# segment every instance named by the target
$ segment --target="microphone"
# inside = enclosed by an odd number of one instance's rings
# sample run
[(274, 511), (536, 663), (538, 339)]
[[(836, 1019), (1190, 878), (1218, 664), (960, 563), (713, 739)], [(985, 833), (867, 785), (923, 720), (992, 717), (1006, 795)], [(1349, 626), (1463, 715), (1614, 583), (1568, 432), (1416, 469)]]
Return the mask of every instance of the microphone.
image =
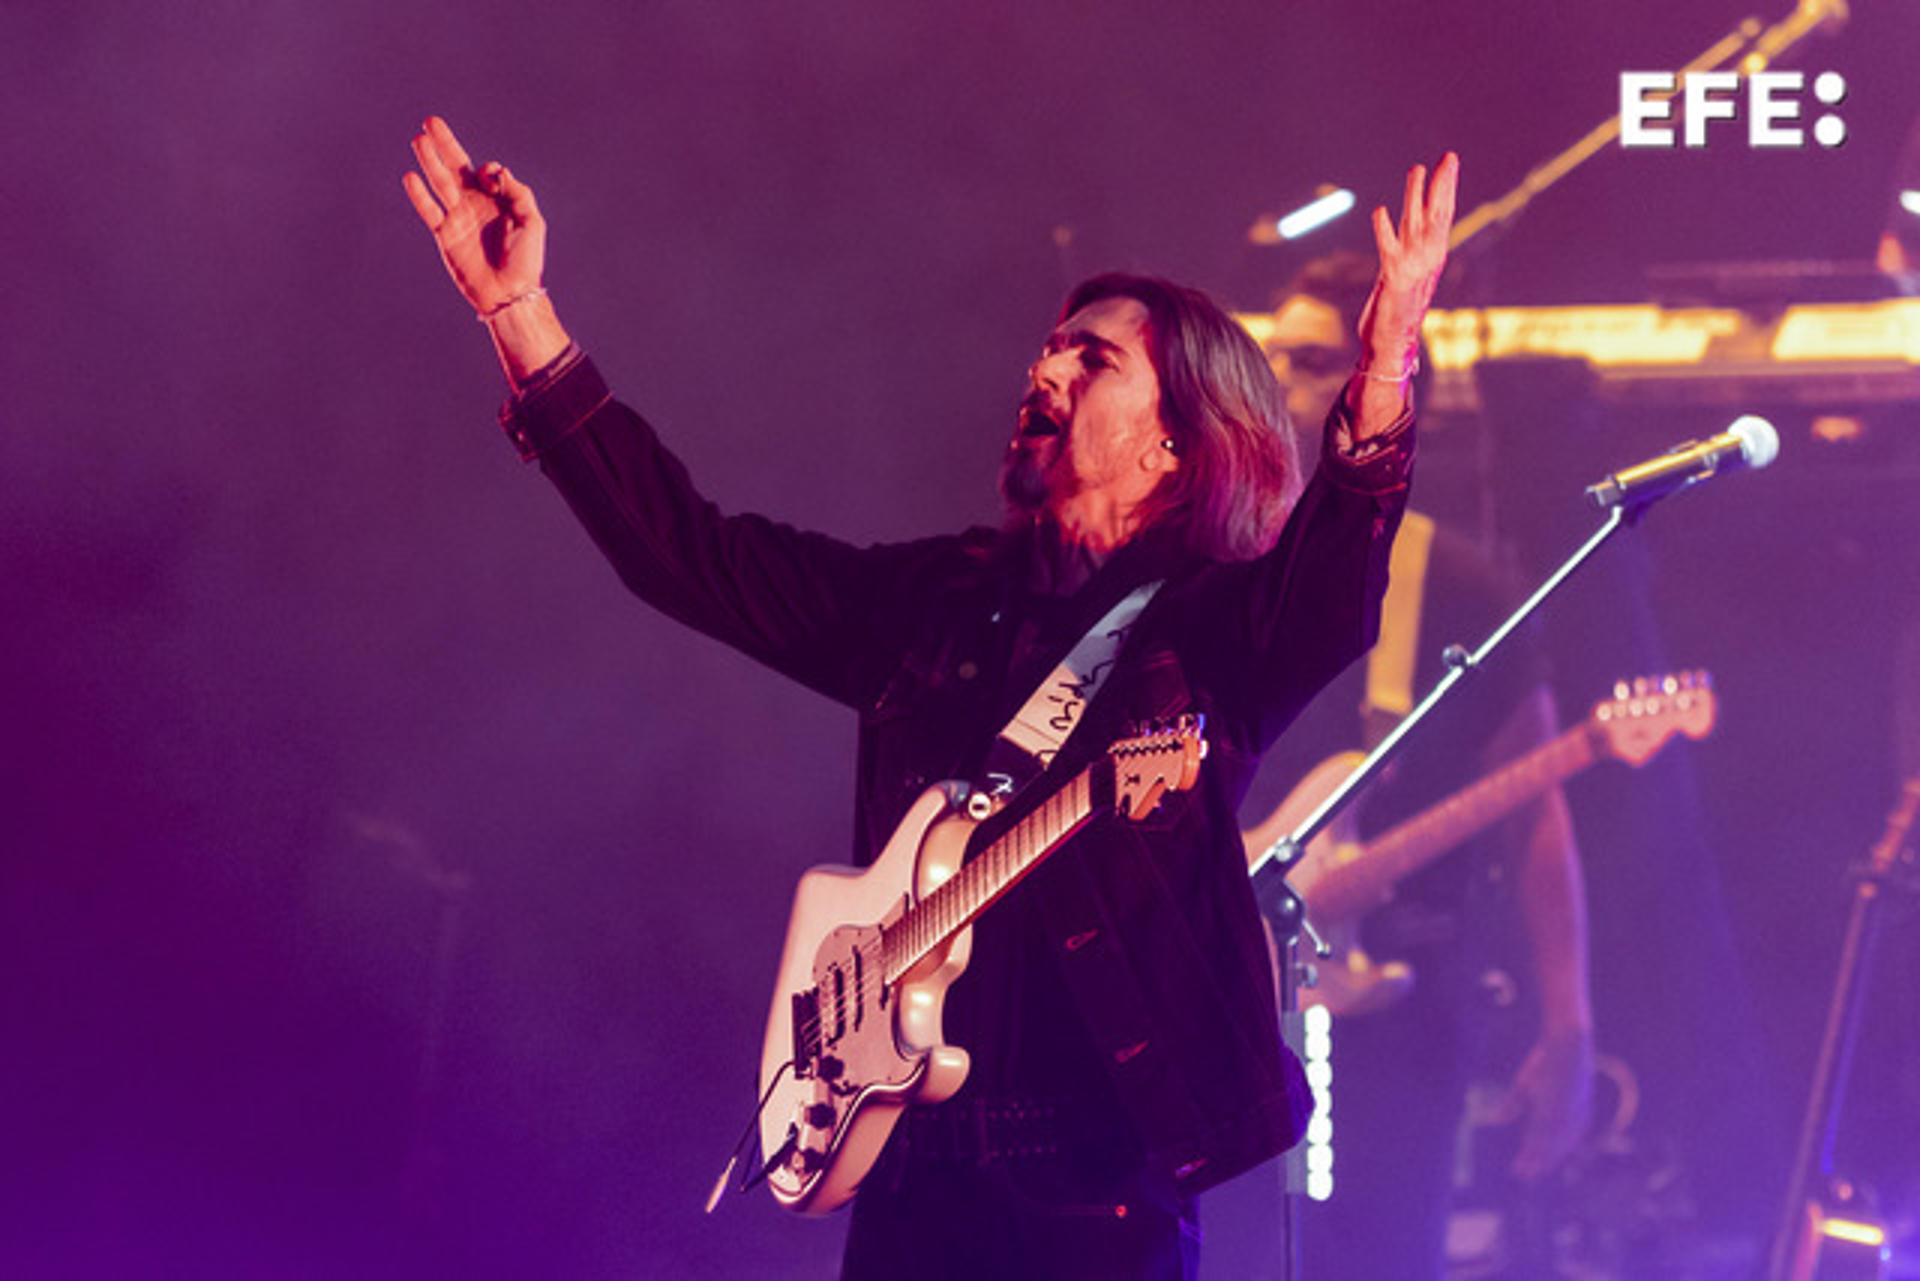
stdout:
[(1686, 442), (1655, 458), (1610, 475), (1584, 490), (1595, 506), (1603, 509), (1626, 505), (1643, 505), (1708, 479), (1725, 470), (1758, 469), (1769, 465), (1778, 454), (1779, 435), (1767, 419), (1747, 414), (1734, 421), (1727, 430), (1704, 441)]

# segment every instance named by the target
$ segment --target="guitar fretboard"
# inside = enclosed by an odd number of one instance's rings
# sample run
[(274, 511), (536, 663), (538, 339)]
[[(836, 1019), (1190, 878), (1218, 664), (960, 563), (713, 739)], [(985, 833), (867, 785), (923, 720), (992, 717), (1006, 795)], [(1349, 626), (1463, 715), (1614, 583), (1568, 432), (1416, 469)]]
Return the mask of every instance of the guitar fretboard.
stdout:
[(1113, 767), (1105, 760), (1083, 771), (1035, 810), (967, 861), (951, 878), (930, 892), (886, 929), (883, 957), (886, 983), (892, 984), (975, 919), (1093, 816), (1093, 770)]
[(1311, 895), (1317, 908), (1336, 920), (1369, 906), (1405, 876), (1598, 760), (1605, 739), (1591, 722), (1577, 726), (1439, 804), (1366, 843), (1360, 856), (1330, 869), (1315, 885)]

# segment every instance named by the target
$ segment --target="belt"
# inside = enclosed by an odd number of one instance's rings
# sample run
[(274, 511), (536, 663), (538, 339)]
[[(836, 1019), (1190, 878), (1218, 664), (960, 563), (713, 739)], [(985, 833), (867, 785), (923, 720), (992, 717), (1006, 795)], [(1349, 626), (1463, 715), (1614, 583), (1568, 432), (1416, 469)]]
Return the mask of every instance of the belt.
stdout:
[(930, 1107), (913, 1106), (906, 1109), (897, 1128), (897, 1135), (916, 1159), (984, 1164), (1015, 1159), (1058, 1156), (1063, 1128), (1060, 1108), (1044, 1101), (1014, 1098), (965, 1098)]

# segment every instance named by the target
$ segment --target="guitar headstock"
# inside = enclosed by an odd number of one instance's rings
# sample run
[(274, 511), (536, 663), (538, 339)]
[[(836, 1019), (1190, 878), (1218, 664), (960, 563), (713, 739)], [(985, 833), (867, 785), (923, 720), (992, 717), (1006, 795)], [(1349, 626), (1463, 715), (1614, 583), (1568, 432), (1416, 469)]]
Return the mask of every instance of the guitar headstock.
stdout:
[(1651, 759), (1677, 731), (1698, 740), (1711, 731), (1717, 710), (1709, 673), (1697, 670), (1617, 682), (1611, 698), (1595, 706), (1590, 722), (1604, 737), (1610, 754), (1636, 767)]
[(1123, 816), (1137, 820), (1154, 811), (1165, 792), (1190, 790), (1197, 781), (1200, 764), (1206, 754), (1203, 716), (1187, 715), (1141, 729), (1135, 736), (1114, 743), (1108, 750), (1114, 769), (1115, 807)]
[(1886, 829), (1881, 839), (1870, 852), (1870, 875), (1884, 876), (1891, 872), (1896, 862), (1904, 857), (1912, 860), (1907, 846), (1920, 813), (1920, 776), (1906, 780), (1901, 797), (1888, 817)]

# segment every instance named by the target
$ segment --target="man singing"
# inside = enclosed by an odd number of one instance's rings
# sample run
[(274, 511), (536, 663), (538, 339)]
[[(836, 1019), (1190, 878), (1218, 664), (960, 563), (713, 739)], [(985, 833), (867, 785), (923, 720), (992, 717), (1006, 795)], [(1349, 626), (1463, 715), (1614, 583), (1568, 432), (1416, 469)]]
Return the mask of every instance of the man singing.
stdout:
[[(1374, 212), (1380, 271), (1359, 333), (1361, 357), (1326, 425), (1320, 466), (1305, 490), (1278, 389), (1259, 347), (1206, 296), (1154, 278), (1102, 275), (1075, 288), (1033, 366), (1003, 467), (1004, 527), (861, 548), (751, 515), (724, 516), (702, 497), (646, 421), (618, 402), (560, 322), (541, 284), (546, 229), (531, 190), (497, 162), (475, 166), (444, 121), (430, 119), (412, 143), (419, 166), (404, 186), (462, 295), (486, 323), (513, 391), (502, 421), (523, 457), (537, 460), (632, 591), (657, 608), (855, 710), (859, 720), (855, 862), (868, 864), (929, 782), (1001, 771), (1066, 779), (1142, 719), (1204, 714), (1209, 752), (1194, 791), (1170, 794), (1145, 822), (1095, 819), (978, 922), (969, 966), (946, 997), (944, 1038), (972, 1055), (966, 1084), (944, 1104), (910, 1107), (855, 1198), (844, 1277), (942, 1276), (1192, 1277), (1198, 1258), (1193, 1196), (1295, 1142), (1309, 1106), (1300, 1070), (1278, 1040), (1266, 950), (1234, 815), (1259, 757), (1316, 692), (1371, 644), (1411, 465), (1413, 433), (1408, 386), (1420, 325), (1445, 260), (1459, 165), (1453, 156), (1409, 173), (1401, 219)], [(1021, 765), (1012, 723), (1058, 666), (1096, 632), (1122, 633), (1102, 682), (1066, 739)]]

